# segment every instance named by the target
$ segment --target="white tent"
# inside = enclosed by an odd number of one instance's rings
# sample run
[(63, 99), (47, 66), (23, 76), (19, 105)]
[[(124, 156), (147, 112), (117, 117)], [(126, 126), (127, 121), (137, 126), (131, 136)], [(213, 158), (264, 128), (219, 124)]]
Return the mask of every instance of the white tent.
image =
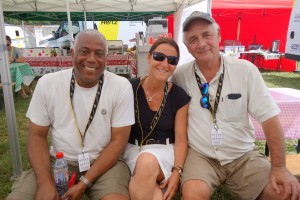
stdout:
[[(154, 0), (100, 0), (69, 0), (70, 10), (73, 12), (136, 12), (150, 12), (152, 11), (173, 12), (177, 10), (182, 6), (189, 6), (197, 3), (202, 0), (160, 0), (162, 1)], [(3, 11), (22, 11), (20, 12), (29, 11), (33, 11), (56, 12), (66, 12), (66, 1), (58, 0), (40, 0), (36, 1), (22, 0), (2, 0), (3, 7)]]
[[(95, 16), (99, 20), (140, 20), (150, 16), (159, 14), (165, 16), (175, 12), (174, 22), (175, 30), (174, 38), (180, 40), (177, 34), (180, 32), (182, 20), (181, 16), (184, 8), (195, 5), (197, 10), (200, 2), (206, 1), (210, 2), (210, 0), (162, 0), (160, 1), (154, 0), (73, 0), (37, 0), (0, 0), (0, 72), (2, 81), (5, 107), (9, 138), (13, 167), (13, 178), (18, 177), (22, 171), (22, 165), (20, 156), (17, 130), (13, 97), (11, 87), (11, 82), (8, 59), (6, 48), (3, 11), (5, 12), (5, 16), (22, 20), (68, 20), (70, 24), (70, 15), (73, 20), (77, 16), (83, 19), (94, 20)], [(207, 8), (211, 7), (209, 2)]]

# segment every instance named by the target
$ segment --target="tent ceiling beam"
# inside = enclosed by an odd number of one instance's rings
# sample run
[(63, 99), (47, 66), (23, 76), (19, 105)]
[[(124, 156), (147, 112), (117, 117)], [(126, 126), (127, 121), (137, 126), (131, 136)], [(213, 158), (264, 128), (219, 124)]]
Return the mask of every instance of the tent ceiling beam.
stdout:
[[(68, 0), (72, 20), (84, 20), (84, 11), (86, 15), (92, 17), (89, 13), (93, 13), (95, 20), (109, 20), (126, 21), (124, 20), (139, 21), (152, 16), (160, 16), (165, 17), (175, 12), (183, 6), (190, 6), (205, 0), (166, 0), (162, 1), (148, 0), (111, 0), (107, 1), (91, 0)], [(60, 13), (66, 13), (66, 1), (64, 0), (1, 0), (3, 5), (4, 16), (21, 20), (25, 20), (42, 21), (49, 20), (47, 13), (54, 13), (54, 17), (51, 19), (66, 20), (68, 15)], [(19, 14), (15, 14), (16, 11)], [(112, 13), (118, 13), (115, 15)]]

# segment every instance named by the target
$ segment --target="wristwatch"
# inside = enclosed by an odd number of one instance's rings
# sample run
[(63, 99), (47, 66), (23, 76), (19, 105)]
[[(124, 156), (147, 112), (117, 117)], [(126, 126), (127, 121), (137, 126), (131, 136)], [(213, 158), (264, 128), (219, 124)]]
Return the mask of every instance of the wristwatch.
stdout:
[(177, 165), (175, 166), (173, 166), (171, 170), (173, 173), (173, 170), (176, 170), (179, 174), (181, 176), (183, 172), (183, 168), (181, 166)]
[(84, 184), (88, 186), (89, 189), (92, 185), (92, 183), (87, 179), (83, 176), (81, 176), (79, 180), (83, 182)]

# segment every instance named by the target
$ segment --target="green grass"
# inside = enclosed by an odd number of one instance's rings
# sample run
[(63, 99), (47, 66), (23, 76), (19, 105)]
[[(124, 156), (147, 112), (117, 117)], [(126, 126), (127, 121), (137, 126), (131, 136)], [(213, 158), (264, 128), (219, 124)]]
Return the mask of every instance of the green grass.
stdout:
[[(9, 180), (12, 175), (12, 168), (10, 150), (8, 139), (8, 132), (6, 122), (5, 111), (3, 105), (3, 95), (1, 90), (0, 93), (0, 157), (0, 199), (5, 199), (9, 192), (12, 184), (13, 183)], [(25, 116), (30, 100), (31, 99), (22, 99), (16, 95), (14, 97), (14, 102), (16, 113), (16, 117), (20, 149), (22, 160), (23, 166), (23, 170), (26, 170), (30, 168), (27, 158), (26, 153), (26, 145), (27, 125), (28, 121)], [(300, 89), (300, 73), (273, 72), (264, 71), (262, 74), (269, 88), (270, 87), (287, 87), (296, 89)], [(213, 200), (225, 200), (229, 199), (233, 200), (238, 199), (235, 195), (230, 192), (225, 186), (219, 186), (215, 192), (212, 197)], [(295, 148), (297, 140), (286, 140), (287, 154), (291, 154), (296, 153)], [(264, 154), (264, 149), (265, 141), (257, 141), (256, 145), (260, 152)], [(179, 200), (178, 194), (175, 199)]]

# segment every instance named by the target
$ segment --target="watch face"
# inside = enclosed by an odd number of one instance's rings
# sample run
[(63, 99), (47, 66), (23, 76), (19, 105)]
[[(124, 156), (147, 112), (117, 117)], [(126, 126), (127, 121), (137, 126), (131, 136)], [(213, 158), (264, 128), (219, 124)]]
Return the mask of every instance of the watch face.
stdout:
[(175, 170), (180, 174), (178, 175), (182, 175), (182, 171), (183, 173), (182, 169), (181, 169), (178, 167), (172, 167), (172, 170), (171, 171)]

